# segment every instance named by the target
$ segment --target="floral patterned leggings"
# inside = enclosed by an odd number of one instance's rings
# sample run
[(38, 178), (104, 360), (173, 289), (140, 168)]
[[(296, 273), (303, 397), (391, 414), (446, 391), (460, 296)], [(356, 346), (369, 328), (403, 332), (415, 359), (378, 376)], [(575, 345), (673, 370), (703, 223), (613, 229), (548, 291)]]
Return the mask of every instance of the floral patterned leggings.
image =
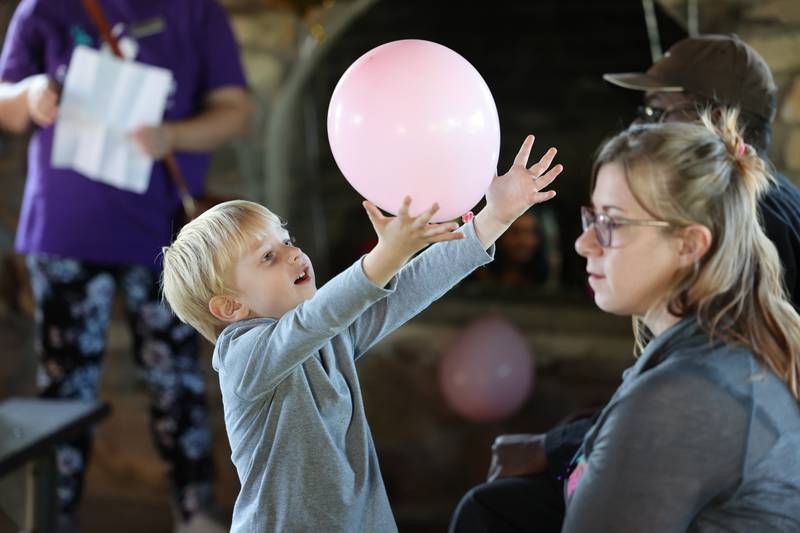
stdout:
[[(27, 260), (36, 307), (36, 351), (39, 356), (37, 386), (42, 397), (93, 400), (97, 395), (105, 344), (105, 339), (115, 288), (119, 286), (124, 296), (124, 306), (132, 334), (135, 359), (149, 391), (151, 428), (158, 450), (167, 464), (174, 489), (177, 506), (185, 519), (208, 504), (212, 497), (211, 437), (208, 424), (203, 373), (197, 359), (198, 337), (192, 328), (180, 322), (160, 299), (157, 273), (141, 266), (103, 266), (71, 259), (31, 254)], [(87, 434), (56, 451), (59, 474), (58, 499), (62, 513), (76, 513), (90, 450), (91, 435)]]

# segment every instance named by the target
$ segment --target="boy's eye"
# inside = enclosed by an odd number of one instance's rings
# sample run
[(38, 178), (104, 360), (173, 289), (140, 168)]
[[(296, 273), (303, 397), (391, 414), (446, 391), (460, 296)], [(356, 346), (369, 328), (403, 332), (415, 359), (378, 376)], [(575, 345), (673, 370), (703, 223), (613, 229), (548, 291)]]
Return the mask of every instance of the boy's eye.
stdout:
[(268, 251), (270, 252), (265, 253), (263, 257), (262, 258), (262, 262), (266, 262), (271, 261), (274, 255), (272, 251)]
[(294, 237), (289, 237), (283, 241), (283, 244), (287, 246), (292, 245), (296, 242)]

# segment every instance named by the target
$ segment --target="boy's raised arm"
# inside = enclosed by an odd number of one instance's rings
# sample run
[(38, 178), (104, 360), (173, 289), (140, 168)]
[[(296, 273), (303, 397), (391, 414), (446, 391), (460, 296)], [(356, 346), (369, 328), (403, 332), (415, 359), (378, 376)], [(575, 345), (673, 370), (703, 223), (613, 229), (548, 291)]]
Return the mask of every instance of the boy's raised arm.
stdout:
[(436, 244), (417, 256), (396, 275), (394, 284), (395, 290), (392, 294), (369, 307), (352, 325), (349, 329), (355, 349), (354, 357), (358, 358), (372, 346), (395, 329), (422, 311), (433, 302), (442, 296), (476, 268), (490, 262), (493, 257), (494, 250), (491, 244), (487, 253), (482, 242), (477, 237), (474, 223), (470, 222), (459, 229), (466, 235), (464, 239)]
[(216, 351), (220, 356), (220, 371), (233, 374), (238, 384), (235, 392), (243, 398), (252, 399), (272, 390), (275, 386), (309, 357), (314, 355), (324, 344), (347, 328), (364, 310), (393, 291), (393, 286), (385, 288), (378, 287), (366, 277), (360, 260), (322, 286), (312, 298), (302, 303), (279, 318), (256, 318), (236, 323), (224, 330), (217, 341)]
[[(495, 177), (486, 195), (487, 205), (473, 220), (462, 228), (467, 238), (463, 241), (437, 244), (418, 256), (399, 273), (395, 293), (372, 306), (351, 326), (350, 330), (358, 357), (386, 335), (420, 312), (454, 286), (476, 268), (491, 261), (493, 254), (492, 245), (518, 217), (533, 205), (555, 197), (555, 191), (539, 192), (551, 183), (564, 168), (560, 165), (549, 168), (557, 152), (553, 147), (534, 165), (527, 169), (527, 163), (534, 141), (533, 136), (527, 136), (510, 170), (502, 176)], [(491, 250), (488, 256), (484, 250)]]

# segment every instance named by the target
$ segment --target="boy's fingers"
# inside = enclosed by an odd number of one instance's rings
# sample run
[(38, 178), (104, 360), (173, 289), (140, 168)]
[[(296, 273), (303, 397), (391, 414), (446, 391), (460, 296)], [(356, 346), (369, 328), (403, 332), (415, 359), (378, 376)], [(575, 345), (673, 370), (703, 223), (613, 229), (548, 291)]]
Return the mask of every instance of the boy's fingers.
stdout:
[(454, 240), (459, 240), (465, 238), (464, 234), (460, 232), (445, 232), (439, 234), (430, 236), (426, 238), (426, 242), (431, 243), (447, 241)]
[(427, 237), (441, 233), (447, 233), (451, 232), (455, 230), (459, 227), (457, 223), (453, 222), (446, 222), (448, 223), (433, 224), (428, 226), (424, 234), (425, 237)]
[(385, 218), (379, 210), (375, 205), (368, 201), (364, 201), (362, 204), (366, 211), (371, 221), (376, 222), (381, 220)]
[(366, 201), (362, 201), (362, 205), (365, 210), (370, 218), (372, 218), (374, 214), (372, 210), (372, 204), (369, 202), (365, 200)]
[(528, 170), (535, 175), (539, 176), (545, 172), (550, 166), (553, 160), (557, 153), (557, 149), (552, 147), (542, 156), (542, 157), (538, 162), (531, 166)]
[(538, 192), (545, 188), (552, 183), (555, 179), (563, 170), (563, 166), (559, 164), (552, 168), (547, 173), (540, 177), (534, 179), (535, 187)]
[(409, 208), (412, 201), (410, 196), (405, 196), (402, 203), (400, 208), (398, 211), (398, 217), (405, 219), (409, 217)]
[(419, 228), (425, 226), (439, 209), (439, 203), (434, 203), (428, 210), (417, 216), (415, 220), (413, 225), (415, 228)]
[(541, 192), (537, 192), (532, 194), (528, 197), (528, 201), (529, 205), (533, 205), (545, 202), (550, 200), (556, 196), (556, 191), (552, 191)]
[(515, 156), (514, 164), (526, 167), (534, 141), (534, 135), (528, 135), (522, 145), (516, 157)]

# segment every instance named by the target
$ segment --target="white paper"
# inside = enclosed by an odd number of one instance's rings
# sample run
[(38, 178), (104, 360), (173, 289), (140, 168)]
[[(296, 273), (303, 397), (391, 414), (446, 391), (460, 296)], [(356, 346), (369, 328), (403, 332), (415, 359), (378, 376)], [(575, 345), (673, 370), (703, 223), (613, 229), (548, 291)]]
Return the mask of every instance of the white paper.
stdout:
[(142, 152), (131, 137), (133, 131), (142, 126), (155, 126), (161, 123), (172, 80), (171, 72), (166, 69), (120, 59), (106, 52), (101, 52), (85, 46), (78, 46), (74, 50), (62, 91), (59, 114), (55, 129), (51, 163), (53, 167), (72, 169), (92, 179), (132, 192), (143, 193), (148, 189), (153, 160)]

